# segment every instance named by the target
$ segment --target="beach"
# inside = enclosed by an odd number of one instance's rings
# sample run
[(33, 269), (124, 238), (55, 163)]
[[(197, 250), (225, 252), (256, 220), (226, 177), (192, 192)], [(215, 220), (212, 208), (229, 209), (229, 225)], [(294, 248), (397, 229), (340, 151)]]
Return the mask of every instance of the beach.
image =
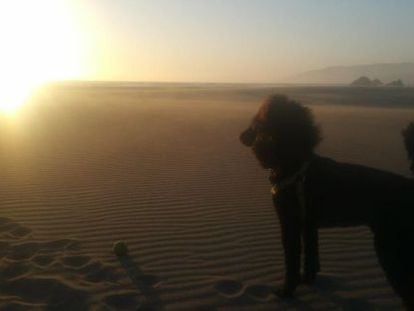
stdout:
[[(311, 108), (322, 129), (323, 141), (316, 152), (340, 161), (361, 164), (410, 176), (408, 161), (400, 132), (414, 117), (414, 88), (380, 89), (381, 97), (373, 90), (344, 88), (330, 89), (272, 87), (203, 85), (95, 86), (51, 86), (35, 98), (15, 117), (1, 119), (0, 130), (0, 310), (133, 310), (145, 305), (141, 286), (152, 288), (157, 299), (154, 308), (171, 310), (402, 310), (401, 302), (388, 283), (375, 255), (371, 233), (368, 227), (324, 229), (320, 231), (320, 253), (322, 270), (314, 286), (299, 285), (294, 299), (281, 300), (272, 293), (284, 280), (284, 260), (278, 221), (271, 199), (268, 172), (261, 168), (251, 152), (239, 142), (238, 136), (247, 126), (265, 96), (277, 92), (287, 94)], [(115, 241), (126, 241), (130, 260), (141, 281), (134, 279), (112, 251)]]

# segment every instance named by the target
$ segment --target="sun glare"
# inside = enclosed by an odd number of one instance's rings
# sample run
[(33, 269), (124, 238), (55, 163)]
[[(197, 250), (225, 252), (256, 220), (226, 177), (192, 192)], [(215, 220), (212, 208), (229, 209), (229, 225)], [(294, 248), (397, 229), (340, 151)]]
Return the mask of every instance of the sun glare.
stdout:
[(22, 105), (33, 90), (44, 82), (57, 79), (73, 79), (79, 76), (81, 72), (80, 55), (76, 26), (73, 19), (73, 15), (68, 1), (60, 0), (47, 0), (29, 1), (16, 0), (12, 1), (2, 1), (0, 5), (0, 113), (13, 113)]

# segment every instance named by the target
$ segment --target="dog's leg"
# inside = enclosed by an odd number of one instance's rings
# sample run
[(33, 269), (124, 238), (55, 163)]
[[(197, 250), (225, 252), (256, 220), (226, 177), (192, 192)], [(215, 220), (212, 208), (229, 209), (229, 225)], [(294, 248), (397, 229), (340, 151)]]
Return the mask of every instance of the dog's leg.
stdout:
[(414, 238), (412, 234), (407, 234), (407, 232), (398, 231), (394, 228), (389, 229), (381, 227), (379, 231), (378, 228), (374, 234), (374, 241), (375, 247), (379, 261), (386, 275), (389, 282), (395, 291), (402, 299), (408, 311), (409, 310), (414, 310), (414, 269), (413, 265), (414, 257), (414, 252), (411, 247), (414, 243)]
[(317, 274), (320, 270), (319, 254), (318, 247), (319, 249), (318, 242), (318, 230), (316, 225), (312, 219), (306, 219), (305, 222), (303, 235), (304, 247), (304, 276), (303, 281), (308, 284), (313, 283), (315, 279)]
[(285, 261), (285, 279), (283, 288), (277, 292), (278, 295), (284, 297), (291, 297), (295, 289), (300, 282), (300, 264), (301, 242), (301, 230), (300, 209), (294, 189), (285, 189), (273, 197), (274, 202), (279, 218), (281, 229), (282, 244), (284, 249)]
[[(303, 281), (308, 284), (313, 283), (316, 277), (316, 275), (320, 270), (319, 254), (318, 237), (317, 217), (314, 206), (308, 196), (306, 196), (304, 188), (304, 184), (305, 183), (301, 182), (296, 185), (298, 197), (298, 200), (301, 206), (301, 215), (303, 232), (304, 254), (304, 274)], [(308, 200), (305, 198), (308, 197)]]

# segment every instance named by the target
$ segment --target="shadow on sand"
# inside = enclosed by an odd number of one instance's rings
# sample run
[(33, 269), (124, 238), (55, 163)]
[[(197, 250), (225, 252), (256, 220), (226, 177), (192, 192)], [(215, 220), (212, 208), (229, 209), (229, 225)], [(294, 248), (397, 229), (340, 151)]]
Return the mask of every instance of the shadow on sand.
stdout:
[(121, 265), (132, 282), (138, 289), (142, 295), (143, 300), (141, 306), (137, 308), (137, 310), (160, 311), (165, 309), (160, 298), (157, 293), (156, 288), (160, 286), (161, 282), (156, 276), (145, 274), (143, 272), (139, 267), (139, 266), (130, 255), (127, 254), (122, 256), (117, 256), (118, 259)]
[(222, 280), (217, 282), (214, 287), (218, 294), (225, 299), (220, 305), (220, 307), (243, 306), (249, 306), (253, 308), (260, 306), (263, 307), (272, 306), (279, 310), (291, 309), (300, 310), (318, 310), (322, 309), (329, 310), (339, 309), (348, 310), (368, 310), (381, 310), (376, 306), (367, 300), (343, 294), (350, 289), (341, 278), (330, 275), (320, 275), (314, 286), (299, 286), (294, 299), (281, 299), (274, 294), (276, 287), (264, 284), (258, 284), (250, 285), (234, 280)]

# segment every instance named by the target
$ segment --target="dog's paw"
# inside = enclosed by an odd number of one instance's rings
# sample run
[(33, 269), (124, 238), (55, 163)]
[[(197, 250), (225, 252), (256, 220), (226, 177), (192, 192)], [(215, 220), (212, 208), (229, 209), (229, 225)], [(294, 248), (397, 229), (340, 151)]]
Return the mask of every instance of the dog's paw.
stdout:
[(292, 298), (294, 292), (296, 288), (300, 283), (301, 279), (300, 275), (295, 275), (297, 276), (285, 278), (287, 279), (285, 281), (282, 288), (274, 290), (275, 295), (281, 298)]
[(280, 288), (278, 288), (274, 290), (274, 294), (278, 297), (282, 299), (289, 299), (293, 298), (293, 290), (289, 289), (287, 289), (284, 287)]
[(302, 278), (301, 283), (303, 283), (309, 285), (313, 284), (314, 283), (316, 279), (317, 273), (318, 272), (315, 271), (311, 272), (305, 272), (305, 273)]

